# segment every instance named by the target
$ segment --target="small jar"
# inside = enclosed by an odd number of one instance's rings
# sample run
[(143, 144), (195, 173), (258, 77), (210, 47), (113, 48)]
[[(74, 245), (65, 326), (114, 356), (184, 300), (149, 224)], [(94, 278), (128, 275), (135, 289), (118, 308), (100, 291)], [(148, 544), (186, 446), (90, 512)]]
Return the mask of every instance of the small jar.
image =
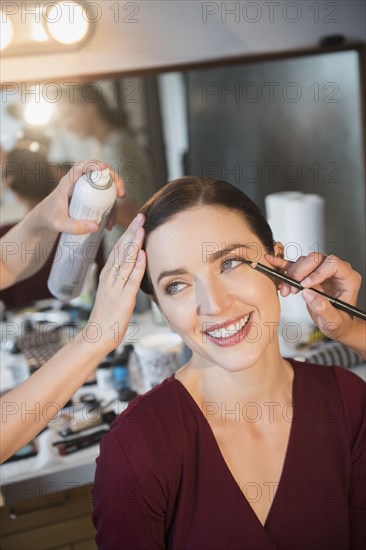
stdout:
[(127, 365), (123, 365), (117, 364), (113, 366), (113, 374), (114, 386), (118, 391), (129, 387), (129, 376), (128, 369)]

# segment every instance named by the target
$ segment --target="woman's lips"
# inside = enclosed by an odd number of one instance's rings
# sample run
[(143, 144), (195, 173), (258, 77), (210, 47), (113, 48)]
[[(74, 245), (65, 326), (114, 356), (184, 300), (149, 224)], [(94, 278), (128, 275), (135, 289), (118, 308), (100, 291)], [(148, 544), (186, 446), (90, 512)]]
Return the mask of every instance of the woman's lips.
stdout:
[[(205, 324), (205, 331), (203, 332), (212, 332), (219, 329), (226, 328), (226, 329), (230, 327), (233, 331), (236, 328), (232, 325), (236, 325), (244, 319), (246, 323), (251, 312), (249, 312), (249, 313), (238, 316), (228, 321), (214, 324), (211, 325)], [(242, 327), (238, 327), (238, 329), (240, 328)]]
[[(247, 335), (250, 329), (252, 321), (252, 312), (251, 312), (248, 319), (245, 324), (245, 325), (233, 334), (223, 335), (222, 333), (226, 331), (221, 331), (222, 336), (216, 336), (210, 335), (207, 330), (204, 333), (208, 340), (221, 347), (225, 347), (235, 345), (242, 341)], [(223, 328), (222, 325), (217, 325), (219, 326)], [(211, 329), (210, 332), (214, 332)], [(219, 329), (215, 329), (218, 331)]]

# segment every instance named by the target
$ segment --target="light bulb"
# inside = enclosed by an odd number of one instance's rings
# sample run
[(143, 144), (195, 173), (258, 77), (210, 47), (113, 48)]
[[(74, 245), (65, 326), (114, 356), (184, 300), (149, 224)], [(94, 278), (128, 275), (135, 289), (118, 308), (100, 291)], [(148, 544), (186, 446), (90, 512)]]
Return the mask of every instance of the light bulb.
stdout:
[(38, 152), (40, 149), (40, 144), (38, 142), (34, 141), (30, 144), (29, 149), (32, 152)]
[(83, 8), (78, 2), (67, 2), (67, 4), (60, 2), (50, 7), (47, 23), (47, 27), (50, 34), (56, 41), (65, 44), (74, 44), (81, 41), (87, 33), (89, 28), (89, 23)]
[(44, 100), (38, 101), (39, 102), (34, 101), (27, 104), (24, 110), (24, 117), (27, 123), (33, 126), (41, 126), (45, 125), (50, 121), (52, 108), (51, 105)]

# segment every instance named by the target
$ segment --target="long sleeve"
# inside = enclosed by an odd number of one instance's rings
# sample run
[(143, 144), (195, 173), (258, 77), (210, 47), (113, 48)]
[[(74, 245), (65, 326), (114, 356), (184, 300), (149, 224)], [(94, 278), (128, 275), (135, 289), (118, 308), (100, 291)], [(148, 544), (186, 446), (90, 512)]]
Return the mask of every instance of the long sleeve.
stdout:
[(336, 373), (338, 382), (341, 392), (343, 405), (347, 421), (351, 447), (351, 473), (349, 497), (350, 550), (363, 550), (366, 546), (366, 384), (361, 381), (359, 377), (340, 368), (336, 368)]
[(100, 455), (98, 459), (93, 495), (94, 507), (93, 520), (98, 533), (96, 539), (99, 548), (109, 550), (124, 548), (138, 550), (160, 550), (166, 547), (164, 538), (171, 458), (170, 457), (169, 442), (161, 429), (161, 423), (151, 407), (140, 407), (133, 402), (114, 424), (110, 432), (102, 439)]

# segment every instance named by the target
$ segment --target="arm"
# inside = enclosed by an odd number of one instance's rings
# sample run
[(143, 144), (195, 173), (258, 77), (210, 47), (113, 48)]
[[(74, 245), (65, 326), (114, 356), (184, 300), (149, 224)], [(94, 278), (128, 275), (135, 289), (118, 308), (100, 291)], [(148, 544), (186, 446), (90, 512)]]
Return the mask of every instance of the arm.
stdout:
[[(333, 255), (325, 256), (315, 253), (311, 253), (306, 257), (302, 257), (293, 263), (278, 257), (266, 255), (266, 258), (272, 266), (277, 267), (302, 284), (307, 289), (300, 292), (306, 304), (310, 315), (314, 322), (327, 337), (337, 340), (341, 343), (348, 346), (366, 359), (366, 323), (360, 319), (351, 316), (333, 307), (327, 299), (308, 289), (313, 286), (352, 305), (356, 305), (358, 293), (361, 283), (361, 276), (353, 270), (350, 264)], [(291, 293), (296, 293), (300, 291), (282, 282), (280, 292), (282, 296), (287, 296)]]
[[(131, 225), (114, 247), (102, 272), (94, 306), (88, 324), (91, 331), (95, 334), (96, 327), (101, 337), (95, 342), (88, 341), (82, 336), (87, 333), (86, 329), (62, 349), (25, 382), (7, 393), (0, 400), (2, 419), (0, 434), (1, 462), (5, 460), (39, 433), (58, 412), (77, 390), (105, 356), (119, 345), (125, 335), (135, 303), (136, 296), (146, 265), (145, 253), (141, 249), (144, 236), (143, 223), (144, 219), (141, 214)], [(113, 265), (116, 261), (121, 265), (119, 278)], [(129, 243), (134, 243), (136, 253), (132, 258)], [(39, 411), (38, 415), (24, 414), (27, 409)], [(116, 338), (116, 327), (120, 328)]]
[[(20, 222), (1, 238), (1, 254), (0, 261), (1, 275), (0, 288), (4, 289), (34, 274), (44, 265), (52, 251), (53, 246), (60, 232), (64, 232), (77, 234), (94, 232), (98, 230), (98, 226), (95, 222), (70, 219), (68, 214), (69, 202), (75, 183), (86, 170), (100, 166), (101, 170), (108, 165), (96, 161), (78, 162), (61, 180), (56, 189), (42, 201)], [(111, 170), (111, 174), (117, 187), (117, 192), (120, 197), (124, 195), (123, 184), (117, 173)], [(31, 251), (36, 251), (32, 255)]]

